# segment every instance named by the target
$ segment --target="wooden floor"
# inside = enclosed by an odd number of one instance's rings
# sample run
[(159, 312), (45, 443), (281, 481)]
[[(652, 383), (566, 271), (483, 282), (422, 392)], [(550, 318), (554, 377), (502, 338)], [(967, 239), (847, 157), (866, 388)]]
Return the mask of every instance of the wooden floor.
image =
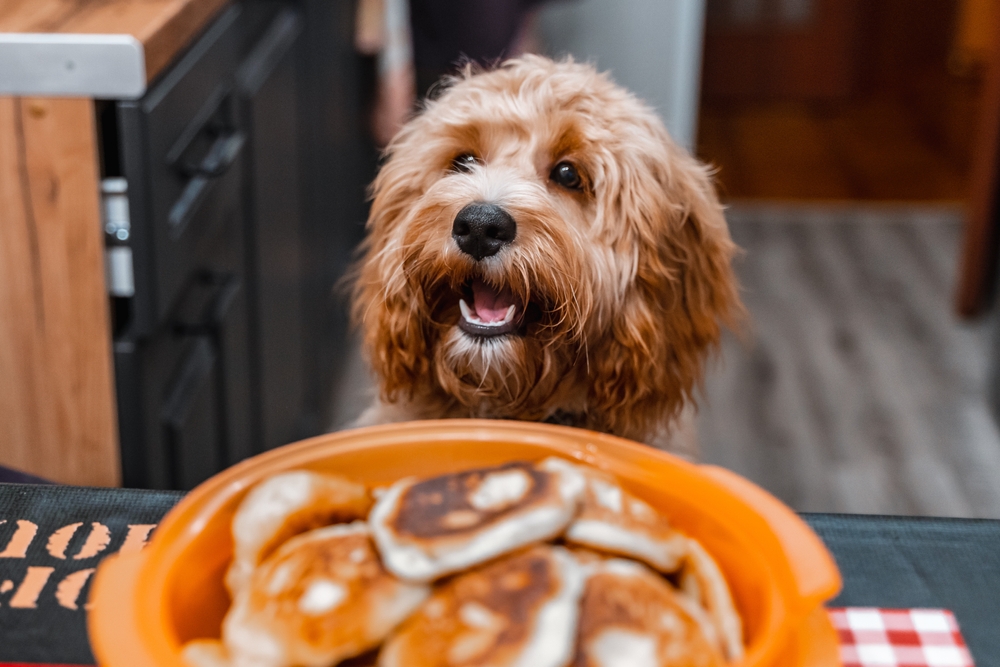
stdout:
[(866, 96), (838, 102), (747, 102), (733, 105), (707, 104), (700, 111), (697, 153), (702, 159), (716, 166), (723, 195), (730, 199), (751, 198), (900, 201), (964, 200), (967, 196), (967, 181), (978, 100), (974, 86), (958, 83), (933, 89), (941, 93), (937, 103), (910, 99), (900, 95)]
[(993, 324), (962, 324), (951, 312), (961, 219), (960, 209), (944, 207), (736, 205), (735, 206), (728, 215), (733, 235), (746, 252), (738, 267), (754, 330), (746, 344), (728, 338), (720, 362), (710, 374), (699, 425), (703, 459), (733, 469), (765, 487), (799, 511), (1000, 517), (1000, 435), (986, 399)]
[[(963, 324), (953, 316), (951, 302), (961, 220), (958, 207), (742, 204), (727, 212), (733, 234), (746, 253), (737, 265), (754, 329), (745, 343), (730, 337), (708, 378), (699, 424), (703, 460), (730, 468), (765, 487), (799, 511), (1000, 517), (1000, 436), (987, 400), (992, 323)], [(356, 350), (342, 379), (333, 425), (348, 424), (370, 401), (372, 382)]]

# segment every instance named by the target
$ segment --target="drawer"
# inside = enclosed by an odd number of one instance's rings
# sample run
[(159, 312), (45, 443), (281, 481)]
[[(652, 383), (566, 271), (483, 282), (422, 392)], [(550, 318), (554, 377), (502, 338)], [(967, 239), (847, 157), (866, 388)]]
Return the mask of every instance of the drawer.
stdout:
[(120, 105), (120, 113), (126, 176), (129, 180), (136, 262), (135, 334), (148, 335), (165, 321), (196, 271), (217, 268), (211, 265), (221, 246), (242, 243), (230, 232), (243, 224), (242, 193), (245, 138), (234, 101), (234, 77), (246, 45), (245, 12), (237, 5), (226, 9), (178, 62), (137, 103)]
[(241, 280), (231, 273), (197, 273), (186, 287), (172, 317), (172, 326), (160, 330), (156, 335), (138, 340), (125, 339), (114, 342), (124, 485), (132, 487), (189, 489), (212, 475), (252, 454), (250, 427), (252, 417), (247, 358), (248, 340), (245, 324), (247, 313), (246, 292)]

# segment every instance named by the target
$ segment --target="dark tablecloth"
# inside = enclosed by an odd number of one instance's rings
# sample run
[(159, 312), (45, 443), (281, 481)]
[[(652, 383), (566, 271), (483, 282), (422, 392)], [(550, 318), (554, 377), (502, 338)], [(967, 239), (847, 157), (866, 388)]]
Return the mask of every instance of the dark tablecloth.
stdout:
[[(56, 596), (60, 583), (82, 570), (93, 568), (103, 556), (116, 551), (124, 541), (129, 525), (155, 523), (180, 499), (181, 493), (54, 486), (0, 484), (0, 553), (0, 662), (34, 662), (92, 664), (93, 658), (87, 643), (83, 602), (88, 594), (86, 585), (79, 593), (77, 609), (66, 607), (74, 601)], [(830, 606), (923, 607), (947, 608), (954, 611), (978, 667), (1000, 666), (1000, 521), (810, 514), (803, 517), (828, 545), (842, 572), (845, 588)], [(11, 608), (11, 600), (23, 586), (30, 568), (35, 568), (36, 582), (45, 574), (45, 585), (39, 588), (33, 607)], [(21, 522), (31, 522), (38, 530), (22, 555), (4, 556), (16, 529), (31, 530)], [(88, 557), (86, 547), (96, 522), (106, 527), (110, 540), (100, 553)], [(73, 535), (61, 550), (52, 546), (51, 535), (60, 529)]]
[(977, 667), (1000, 666), (1000, 521), (935, 518), (816, 514), (804, 514), (804, 518), (825, 542), (837, 561), (844, 581), (843, 591), (829, 606), (868, 606), (890, 608), (932, 607), (950, 609), (955, 614)]

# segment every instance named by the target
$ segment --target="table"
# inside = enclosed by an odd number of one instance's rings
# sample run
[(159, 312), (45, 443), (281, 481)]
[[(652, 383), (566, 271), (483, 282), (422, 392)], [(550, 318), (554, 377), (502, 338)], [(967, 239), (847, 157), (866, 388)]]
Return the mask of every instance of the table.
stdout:
[[(93, 658), (87, 642), (84, 604), (90, 573), (102, 557), (124, 547), (133, 549), (147, 532), (183, 495), (178, 492), (9, 484), (0, 484), (0, 555), (0, 662), (92, 663)], [(939, 607), (953, 610), (978, 667), (1000, 666), (1000, 632), (996, 628), (1000, 615), (1000, 521), (820, 514), (806, 514), (802, 516), (824, 540), (839, 563), (845, 588), (830, 606)]]
[(1000, 521), (935, 518), (854, 515), (804, 514), (804, 518), (826, 543), (840, 567), (844, 582), (843, 591), (829, 606), (872, 606), (894, 608), (928, 607), (949, 609), (954, 612), (977, 667), (1000, 666)]

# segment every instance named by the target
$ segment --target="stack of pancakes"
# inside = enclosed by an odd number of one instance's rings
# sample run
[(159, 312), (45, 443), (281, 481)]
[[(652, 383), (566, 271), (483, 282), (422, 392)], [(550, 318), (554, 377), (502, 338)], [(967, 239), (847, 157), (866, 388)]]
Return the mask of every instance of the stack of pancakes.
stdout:
[(221, 640), (198, 639), (185, 645), (183, 653), (191, 667), (362, 667), (713, 667), (743, 658), (742, 626), (727, 584), (714, 560), (697, 541), (673, 529), (662, 515), (600, 471), (552, 457), (536, 464), (519, 462), (422, 479), (407, 478), (374, 493), (354, 480), (300, 470), (275, 476), (250, 491), (233, 520), (234, 557), (225, 580), (234, 601), (224, 621)]

